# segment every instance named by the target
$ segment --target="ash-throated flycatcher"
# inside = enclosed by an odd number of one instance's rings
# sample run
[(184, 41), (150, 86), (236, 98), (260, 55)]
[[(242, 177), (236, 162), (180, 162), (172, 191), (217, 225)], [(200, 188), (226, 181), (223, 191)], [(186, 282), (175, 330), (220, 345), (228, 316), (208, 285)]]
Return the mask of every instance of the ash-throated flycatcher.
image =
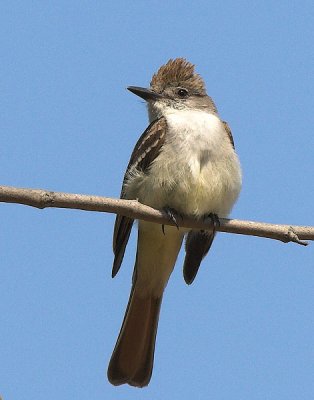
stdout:
[[(214, 102), (206, 93), (205, 85), (201, 77), (194, 72), (194, 66), (181, 57), (170, 61), (159, 69), (152, 79), (150, 89), (135, 87), (127, 88), (132, 92), (147, 101), (150, 124), (136, 144), (125, 174), (122, 188), (121, 199), (137, 199), (142, 203), (157, 209), (166, 209), (173, 219), (176, 213), (201, 218), (209, 214), (227, 217), (239, 194), (241, 186), (241, 171), (239, 161), (234, 149), (234, 143), (228, 124), (219, 118)], [(164, 290), (177, 258), (185, 234), (186, 236), (185, 248), (186, 252), (183, 270), (185, 280), (189, 285), (194, 280), (200, 264), (212, 244), (215, 232), (196, 231), (168, 226), (162, 227), (154, 223), (139, 221), (137, 250), (132, 289), (122, 326), (109, 364), (108, 373), (109, 380), (113, 385), (127, 384), (140, 387), (148, 385), (152, 373), (155, 343), (160, 307)], [(116, 275), (120, 267), (133, 223), (132, 219), (118, 215), (115, 224), (113, 241), (114, 257), (112, 276)]]

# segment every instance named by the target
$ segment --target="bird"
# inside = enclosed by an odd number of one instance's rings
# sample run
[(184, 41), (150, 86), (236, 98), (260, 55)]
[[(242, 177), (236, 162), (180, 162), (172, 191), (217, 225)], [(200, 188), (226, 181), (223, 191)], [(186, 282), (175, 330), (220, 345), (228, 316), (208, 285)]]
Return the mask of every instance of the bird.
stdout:
[[(207, 94), (204, 80), (195, 70), (195, 65), (183, 58), (175, 58), (162, 65), (153, 76), (149, 88), (129, 86), (128, 90), (146, 101), (148, 109), (149, 125), (137, 142), (132, 153), (124, 176), (120, 199), (136, 199), (141, 203), (164, 211), (178, 226), (162, 226), (158, 224), (140, 220), (138, 224), (137, 249), (130, 296), (118, 338), (109, 363), (107, 375), (110, 383), (114, 385), (128, 384), (137, 387), (143, 387), (149, 384), (152, 374), (157, 330), (161, 304), (165, 288), (175, 265), (178, 254), (185, 238), (185, 258), (183, 268), (184, 281), (190, 285), (195, 278), (201, 262), (211, 246), (215, 235), (215, 230), (195, 230), (179, 227), (179, 216), (187, 216), (200, 219), (210, 216), (217, 222), (218, 218), (228, 216), (239, 195), (242, 182), (241, 166), (235, 150), (233, 138), (229, 125), (220, 118), (214, 102)], [(134, 219), (117, 214), (114, 227), (113, 242), (114, 259), (112, 271), (112, 278), (116, 275), (120, 268), (133, 224)]]

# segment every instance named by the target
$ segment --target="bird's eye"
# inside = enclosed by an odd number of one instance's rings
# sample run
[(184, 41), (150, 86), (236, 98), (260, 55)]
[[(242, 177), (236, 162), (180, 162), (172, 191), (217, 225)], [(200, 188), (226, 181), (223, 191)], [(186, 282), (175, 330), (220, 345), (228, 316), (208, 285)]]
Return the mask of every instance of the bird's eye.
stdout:
[(188, 92), (187, 90), (183, 88), (179, 88), (177, 91), (178, 96), (182, 98), (186, 97), (188, 96)]

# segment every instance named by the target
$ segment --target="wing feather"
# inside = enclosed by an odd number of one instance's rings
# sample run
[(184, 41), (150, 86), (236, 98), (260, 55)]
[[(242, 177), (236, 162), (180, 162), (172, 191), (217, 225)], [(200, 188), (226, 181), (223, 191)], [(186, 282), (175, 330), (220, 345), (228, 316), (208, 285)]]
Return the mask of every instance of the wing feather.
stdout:
[[(135, 146), (130, 159), (124, 178), (120, 198), (125, 199), (126, 197), (124, 187), (126, 180), (131, 169), (137, 169), (143, 171), (144, 173), (148, 172), (150, 166), (159, 154), (164, 143), (167, 127), (165, 118), (162, 117), (152, 122), (140, 137)], [(116, 275), (120, 268), (128, 241), (132, 228), (134, 220), (128, 217), (117, 215), (115, 222), (113, 238), (113, 245), (114, 259), (112, 271), (112, 278)]]
[(205, 231), (190, 231), (187, 236), (185, 245), (186, 253), (184, 262), (183, 271), (184, 279), (187, 284), (191, 284), (194, 280), (196, 276), (199, 269), (200, 264), (202, 260), (206, 255), (210, 248), (214, 239), (215, 234)]
[(223, 124), (227, 133), (233, 148), (235, 149), (235, 146), (233, 136), (230, 128), (228, 123), (226, 121), (222, 121)]

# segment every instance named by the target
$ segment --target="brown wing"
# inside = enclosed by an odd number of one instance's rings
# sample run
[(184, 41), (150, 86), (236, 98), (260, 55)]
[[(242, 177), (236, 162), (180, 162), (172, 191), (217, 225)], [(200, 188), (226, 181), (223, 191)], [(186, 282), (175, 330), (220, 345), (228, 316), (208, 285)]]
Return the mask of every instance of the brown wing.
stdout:
[(229, 138), (231, 143), (233, 147), (234, 149), (235, 147), (235, 146), (231, 130), (227, 122), (226, 121), (222, 121), (224, 126)]
[[(165, 118), (161, 118), (152, 122), (140, 137), (135, 146), (130, 159), (124, 178), (120, 198), (125, 198), (124, 186), (128, 174), (130, 170), (135, 168), (144, 172), (147, 172), (151, 164), (159, 154), (165, 140), (166, 130), (167, 127)], [(128, 241), (134, 220), (128, 217), (117, 215), (115, 222), (113, 240), (114, 261), (112, 271), (112, 278), (116, 275), (120, 268)]]
[(204, 231), (190, 231), (187, 236), (185, 245), (186, 253), (184, 262), (183, 271), (184, 279), (187, 284), (191, 284), (194, 280), (197, 274), (200, 264), (202, 260), (206, 255), (210, 248), (214, 239), (215, 234)]
[(147, 128), (138, 140), (131, 155), (131, 156), (124, 179), (124, 181), (128, 172), (131, 168), (136, 168), (145, 172), (147, 171), (151, 164), (158, 155), (163, 145), (164, 144), (167, 126), (164, 116), (152, 122)]
[(115, 277), (120, 268), (128, 241), (132, 228), (134, 220), (130, 218), (123, 216), (117, 215), (115, 222), (114, 231), (113, 249), (114, 253), (114, 260), (112, 270), (112, 277)]

